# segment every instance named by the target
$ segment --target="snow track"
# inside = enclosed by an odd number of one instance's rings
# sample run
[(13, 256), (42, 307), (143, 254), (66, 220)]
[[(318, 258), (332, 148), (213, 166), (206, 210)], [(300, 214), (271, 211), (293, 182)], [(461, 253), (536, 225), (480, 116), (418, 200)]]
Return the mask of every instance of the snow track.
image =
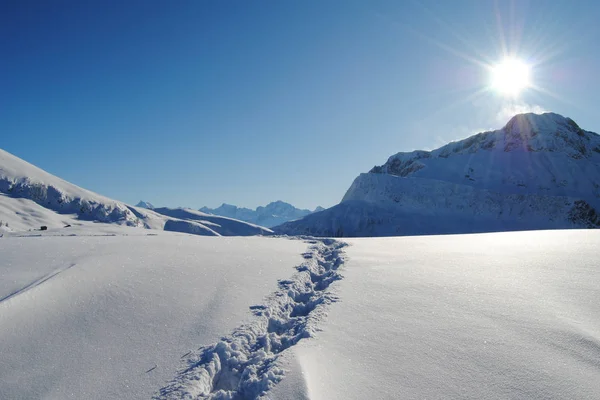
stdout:
[(17, 296), (37, 287), (53, 278), (59, 274), (71, 268), (76, 265), (73, 263), (66, 266), (58, 269), (36, 280), (35, 280), (23, 287), (1, 298), (0, 299), (0, 303), (1, 303)]
[(279, 289), (268, 297), (265, 305), (260, 305), (249, 307), (258, 318), (247, 324), (236, 328), (230, 336), (224, 337), (215, 344), (201, 347), (187, 358), (186, 365), (171, 382), (164, 387), (153, 397), (157, 400), (178, 399), (224, 399), (235, 400), (263, 398), (273, 386), (283, 379), (285, 372), (277, 364), (278, 355), (304, 338), (312, 337), (317, 329), (316, 325), (325, 316), (325, 306), (337, 300), (336, 296), (328, 289), (331, 283), (341, 278), (338, 269), (344, 261), (342, 249), (347, 244), (329, 239), (309, 240), (310, 248), (303, 256), (305, 261), (297, 268), (298, 272), (289, 279), (279, 281)]

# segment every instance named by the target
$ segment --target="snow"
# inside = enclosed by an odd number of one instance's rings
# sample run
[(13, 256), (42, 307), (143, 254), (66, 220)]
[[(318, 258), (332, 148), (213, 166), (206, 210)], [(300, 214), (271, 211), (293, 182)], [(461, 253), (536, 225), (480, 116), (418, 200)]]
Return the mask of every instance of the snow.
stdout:
[(50, 226), (61, 227), (68, 224), (75, 224), (76, 220), (73, 215), (58, 214), (30, 200), (19, 198), (14, 198), (4, 194), (0, 193), (0, 235), (4, 232), (23, 231), (34, 228), (38, 229), (42, 226)]
[[(57, 399), (147, 399), (176, 375), (183, 355), (203, 345), (212, 343), (244, 321), (253, 318), (248, 307), (262, 302), (267, 295), (277, 290), (277, 281), (295, 275), (293, 267), (301, 264), (307, 244), (300, 241), (261, 237), (239, 238), (205, 237), (96, 224), (96, 229), (81, 227), (24, 233), (27, 237), (6, 236), (0, 239), (0, 277), (0, 351), (3, 359), (0, 365), (0, 399), (34, 398)], [(59, 236), (68, 231), (72, 236)]]
[[(425, 398), (532, 399), (598, 398), (600, 391), (598, 372), (600, 356), (600, 293), (597, 251), (600, 238), (599, 231), (548, 231), (447, 236), (345, 239), (351, 245), (345, 249), (348, 258), (342, 271), (344, 278), (337, 284), (339, 301), (331, 307), (316, 340), (302, 342), (293, 349), (294, 379), (302, 378), (306, 386), (306, 397), (314, 400), (383, 398), (421, 399)], [(284, 388), (285, 381), (272, 392), (272, 399), (292, 398)]]
[(0, 238), (0, 354), (0, 398), (92, 399), (153, 398), (225, 399), (504, 398), (596, 398), (600, 392), (598, 373), (600, 354), (600, 293), (597, 254), (600, 232), (593, 230), (540, 231), (463, 235), (345, 239), (341, 241), (260, 237), (205, 237), (101, 224), (92, 224), (39, 232), (9, 233)]
[(300, 340), (314, 336), (318, 323), (324, 318), (325, 306), (337, 300), (328, 289), (331, 284), (341, 278), (338, 269), (343, 262), (343, 257), (340, 251), (345, 245), (331, 240), (321, 242), (313, 241), (309, 252), (302, 254), (306, 261), (297, 268), (298, 272), (290, 279), (279, 281), (279, 290), (270, 296), (265, 305), (259, 305), (251, 307), (258, 319), (237, 329), (229, 336), (223, 338), (216, 344), (200, 348), (189, 357), (187, 365), (175, 379), (162, 389), (155, 399), (205, 398), (215, 399), (234, 398), (257, 398), (264, 395), (285, 377), (285, 370), (277, 363), (279, 354), (299, 343)]

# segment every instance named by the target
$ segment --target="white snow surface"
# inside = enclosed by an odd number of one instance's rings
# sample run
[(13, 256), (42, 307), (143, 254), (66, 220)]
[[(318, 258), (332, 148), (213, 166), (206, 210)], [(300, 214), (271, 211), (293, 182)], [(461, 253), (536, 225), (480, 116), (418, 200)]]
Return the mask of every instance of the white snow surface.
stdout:
[(304, 394), (290, 394), (297, 386), (285, 387), (285, 380), (270, 393), (273, 399), (309, 398), (313, 400), (340, 399), (600, 399), (600, 271), (597, 254), (600, 243), (600, 232), (592, 230), (501, 233), (445, 236), (345, 239), (351, 245), (344, 249), (347, 255), (337, 293), (340, 301), (331, 307), (316, 340), (302, 342), (293, 348), (293, 360), (286, 380), (305, 382)]
[(481, 133), (461, 141), (451, 143), (436, 150), (399, 153), (389, 158), (385, 164), (357, 177), (339, 204), (327, 210), (275, 228), (276, 232), (288, 234), (307, 234), (323, 236), (385, 236), (560, 228), (591, 228), (600, 226), (600, 136), (592, 132), (584, 131), (574, 122), (557, 114), (547, 113), (542, 115), (524, 114), (515, 116), (501, 130)]
[(0, 354), (0, 398), (87, 399), (355, 399), (376, 398), (597, 399), (600, 393), (600, 304), (600, 272), (597, 261), (599, 230), (538, 231), (465, 235), (346, 239), (342, 242), (255, 237), (203, 237), (101, 224), (73, 227), (68, 237), (65, 229), (9, 234), (0, 239)]
[(182, 219), (170, 217), (162, 214), (173, 214), (166, 211), (160, 214), (148, 209), (151, 205), (144, 203), (145, 208), (130, 206), (81, 188), (48, 173), (0, 149), (0, 231), (23, 231), (42, 227), (56, 228), (68, 225), (80, 225), (90, 221), (138, 227), (142, 228), (173, 231), (208, 236), (240, 236), (270, 234), (270, 230), (262, 227), (233, 219), (213, 216), (199, 220), (196, 215), (190, 215), (189, 211)]
[(246, 321), (255, 318), (247, 307), (263, 304), (268, 294), (278, 291), (278, 280), (289, 278), (297, 273), (294, 267), (302, 264), (307, 244), (299, 240), (253, 237), (238, 238), (204, 237), (99, 224), (46, 231), (5, 234), (0, 240), (0, 355), (0, 399), (148, 399), (175, 376), (186, 353), (214, 342)]

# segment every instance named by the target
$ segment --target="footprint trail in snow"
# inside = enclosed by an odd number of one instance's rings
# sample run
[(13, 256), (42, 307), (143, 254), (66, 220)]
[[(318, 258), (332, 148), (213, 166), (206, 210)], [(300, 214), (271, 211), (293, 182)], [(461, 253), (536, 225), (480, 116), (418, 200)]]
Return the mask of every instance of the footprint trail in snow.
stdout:
[(176, 377), (154, 396), (154, 400), (187, 399), (191, 400), (200, 399), (225, 400), (260, 399), (284, 377), (285, 371), (277, 365), (278, 354), (298, 343), (301, 339), (313, 336), (317, 328), (317, 323), (325, 317), (325, 306), (337, 300), (336, 296), (328, 289), (331, 283), (342, 278), (338, 270), (344, 261), (342, 248), (347, 244), (330, 239), (308, 240), (310, 246), (308, 252), (303, 254), (304, 262), (296, 268), (298, 272), (289, 279), (279, 281), (279, 289), (268, 297), (264, 305), (249, 307), (257, 317), (247, 324), (241, 326), (215, 344), (201, 347), (186, 358), (187, 366), (178, 373)]

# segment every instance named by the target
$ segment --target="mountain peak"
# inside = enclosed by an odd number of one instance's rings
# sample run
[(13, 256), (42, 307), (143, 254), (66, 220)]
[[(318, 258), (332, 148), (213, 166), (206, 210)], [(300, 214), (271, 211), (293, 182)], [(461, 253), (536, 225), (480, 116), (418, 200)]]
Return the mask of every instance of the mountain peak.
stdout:
[(153, 209), (155, 208), (152, 203), (141, 200), (136, 204), (136, 207), (138, 207), (152, 210)]
[(506, 132), (515, 132), (528, 133), (534, 136), (538, 134), (546, 135), (555, 133), (560, 130), (581, 136), (585, 136), (585, 131), (581, 129), (577, 123), (570, 118), (552, 112), (542, 113), (543, 114), (530, 113), (518, 114), (512, 117), (502, 129)]
[(576, 159), (589, 156), (594, 147), (589, 145), (597, 141), (598, 135), (592, 132), (588, 132), (580, 128), (578, 124), (573, 120), (558, 114), (549, 112), (541, 114), (530, 113), (514, 115), (501, 131), (504, 133), (504, 151), (510, 151), (519, 149), (527, 151), (560, 152), (565, 152), (571, 157)]
[(541, 114), (528, 113), (514, 115), (502, 129), (479, 133), (462, 140), (450, 143), (432, 151), (425, 151), (401, 152), (390, 157), (385, 164), (372, 168), (370, 173), (385, 173), (404, 177), (411, 175), (425, 167), (425, 160), (429, 159), (450, 158), (467, 154), (472, 154), (486, 152), (513, 153), (562, 153), (573, 159), (589, 158), (600, 151), (600, 138), (598, 134), (581, 129), (577, 123), (571, 119), (555, 113), (545, 113)]
[[(557, 125), (565, 125), (575, 123), (572, 119), (553, 112), (535, 113), (525, 113), (517, 114), (510, 118), (510, 119), (505, 126), (504, 129), (517, 125), (526, 125), (530, 127), (530, 129), (539, 130), (544, 128), (549, 129)], [(578, 129), (579, 127), (575, 124)]]

